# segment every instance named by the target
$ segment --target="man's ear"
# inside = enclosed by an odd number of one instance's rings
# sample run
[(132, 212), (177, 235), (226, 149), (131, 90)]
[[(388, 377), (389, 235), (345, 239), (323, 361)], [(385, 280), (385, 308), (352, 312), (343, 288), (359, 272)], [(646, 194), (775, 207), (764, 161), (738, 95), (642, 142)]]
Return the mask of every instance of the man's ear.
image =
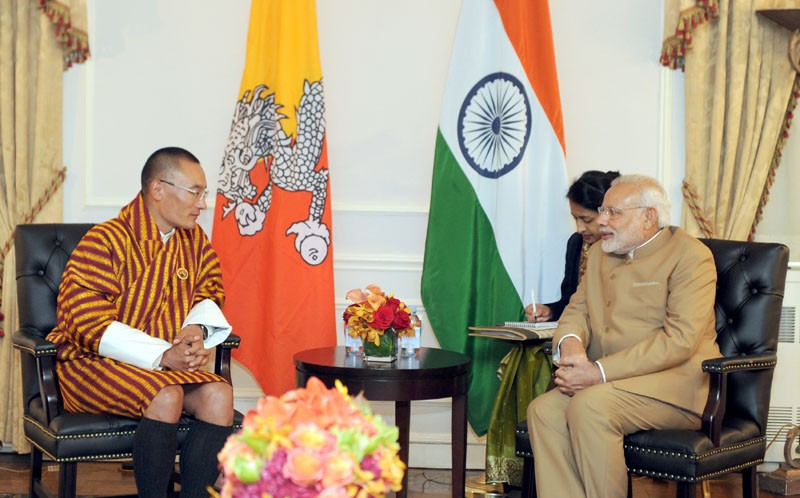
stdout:
[(157, 180), (154, 180), (148, 185), (147, 190), (150, 198), (157, 200), (161, 200), (164, 194), (164, 187), (163, 183)]
[(647, 227), (653, 226), (657, 224), (658, 218), (656, 209), (652, 207), (648, 207), (646, 210), (646, 219)]

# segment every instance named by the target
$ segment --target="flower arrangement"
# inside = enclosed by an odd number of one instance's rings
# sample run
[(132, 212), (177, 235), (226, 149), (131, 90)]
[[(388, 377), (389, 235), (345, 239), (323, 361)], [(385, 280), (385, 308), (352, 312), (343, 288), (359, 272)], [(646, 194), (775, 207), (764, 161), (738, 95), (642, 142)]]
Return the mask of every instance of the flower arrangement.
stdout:
[(366, 401), (361, 395), (353, 399), (337, 379), (335, 389), (328, 389), (317, 377), (311, 377), (306, 387), (287, 392), (279, 398), (271, 395), (259, 400), (256, 410), (251, 410), (244, 418), (242, 431), (229, 437), (218, 456), (223, 474), (223, 484), (218, 498), (350, 498), (385, 497), (389, 491), (400, 491), (406, 465), (398, 458), (398, 427), (386, 425), (379, 416), (372, 413)]
[(381, 338), (389, 331), (398, 336), (414, 336), (415, 332), (411, 325), (409, 308), (392, 294), (388, 296), (383, 292), (379, 286), (373, 284), (366, 287), (367, 292), (357, 289), (352, 289), (345, 296), (354, 303), (346, 308), (343, 314), (343, 318), (351, 337), (361, 337), (362, 341), (372, 343), (376, 346), (381, 346)]

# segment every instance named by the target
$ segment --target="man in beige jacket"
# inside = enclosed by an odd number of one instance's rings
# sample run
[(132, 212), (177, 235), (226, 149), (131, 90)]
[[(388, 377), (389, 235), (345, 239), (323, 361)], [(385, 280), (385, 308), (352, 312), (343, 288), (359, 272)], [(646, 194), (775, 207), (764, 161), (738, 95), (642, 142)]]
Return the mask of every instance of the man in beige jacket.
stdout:
[(712, 255), (706, 246), (679, 228), (668, 226), (669, 202), (662, 186), (650, 177), (629, 174), (615, 180), (605, 195), (598, 219), (602, 240), (590, 249), (585, 275), (560, 319), (554, 339), (554, 361), (558, 368), (553, 376), (556, 388), (531, 401), (527, 418), (534, 455), (538, 496), (545, 498), (568, 497), (626, 497), (627, 475), (623, 449), (623, 435), (646, 429), (698, 429), (708, 390), (708, 376), (701, 371), (701, 361), (720, 355), (716, 341), (714, 309), (716, 273)]

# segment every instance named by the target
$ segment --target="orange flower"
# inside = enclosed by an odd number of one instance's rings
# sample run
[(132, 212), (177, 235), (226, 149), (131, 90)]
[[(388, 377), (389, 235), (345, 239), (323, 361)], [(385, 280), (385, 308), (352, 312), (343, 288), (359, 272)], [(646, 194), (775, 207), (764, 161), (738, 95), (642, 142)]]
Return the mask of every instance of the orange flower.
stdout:
[(367, 294), (360, 289), (356, 288), (351, 290), (346, 294), (346, 298), (357, 304), (364, 303), (367, 299)]

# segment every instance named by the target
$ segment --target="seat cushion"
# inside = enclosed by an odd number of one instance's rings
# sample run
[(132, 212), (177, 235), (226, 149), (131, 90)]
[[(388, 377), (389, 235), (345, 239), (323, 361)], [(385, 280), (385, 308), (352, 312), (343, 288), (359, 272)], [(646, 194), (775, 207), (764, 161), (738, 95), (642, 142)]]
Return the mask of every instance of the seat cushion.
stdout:
[[(700, 431), (668, 430), (638, 432), (625, 437), (624, 444), (626, 462), (629, 473), (665, 479), (694, 482), (706, 479), (745, 467), (740, 462), (749, 462), (748, 466), (761, 463), (766, 449), (766, 438), (760, 435), (756, 424), (743, 421), (739, 419), (733, 419), (726, 422), (722, 429), (720, 447), (715, 448), (710, 440)], [(515, 429), (515, 453), (517, 457), (528, 458), (533, 457), (526, 421), (518, 423)], [(735, 465), (731, 464), (732, 460), (739, 463)]]
[(629, 473), (688, 482), (696, 482), (761, 463), (766, 450), (766, 437), (762, 436), (755, 423), (733, 419), (726, 422), (722, 429), (720, 447), (715, 447), (709, 438), (701, 431), (670, 430), (642, 431), (626, 436), (624, 442), (625, 457)]
[[(52, 420), (49, 425), (45, 424), (44, 410), (40, 399), (36, 397), (29, 405), (28, 413), (23, 418), (24, 432), (28, 440), (50, 458), (57, 462), (130, 458), (132, 454), (133, 438), (138, 424), (138, 420), (112, 415), (63, 412)], [(186, 437), (193, 419), (185, 415), (180, 421), (178, 436), (180, 445)], [(234, 411), (234, 431), (241, 429), (243, 416), (240, 412)]]

